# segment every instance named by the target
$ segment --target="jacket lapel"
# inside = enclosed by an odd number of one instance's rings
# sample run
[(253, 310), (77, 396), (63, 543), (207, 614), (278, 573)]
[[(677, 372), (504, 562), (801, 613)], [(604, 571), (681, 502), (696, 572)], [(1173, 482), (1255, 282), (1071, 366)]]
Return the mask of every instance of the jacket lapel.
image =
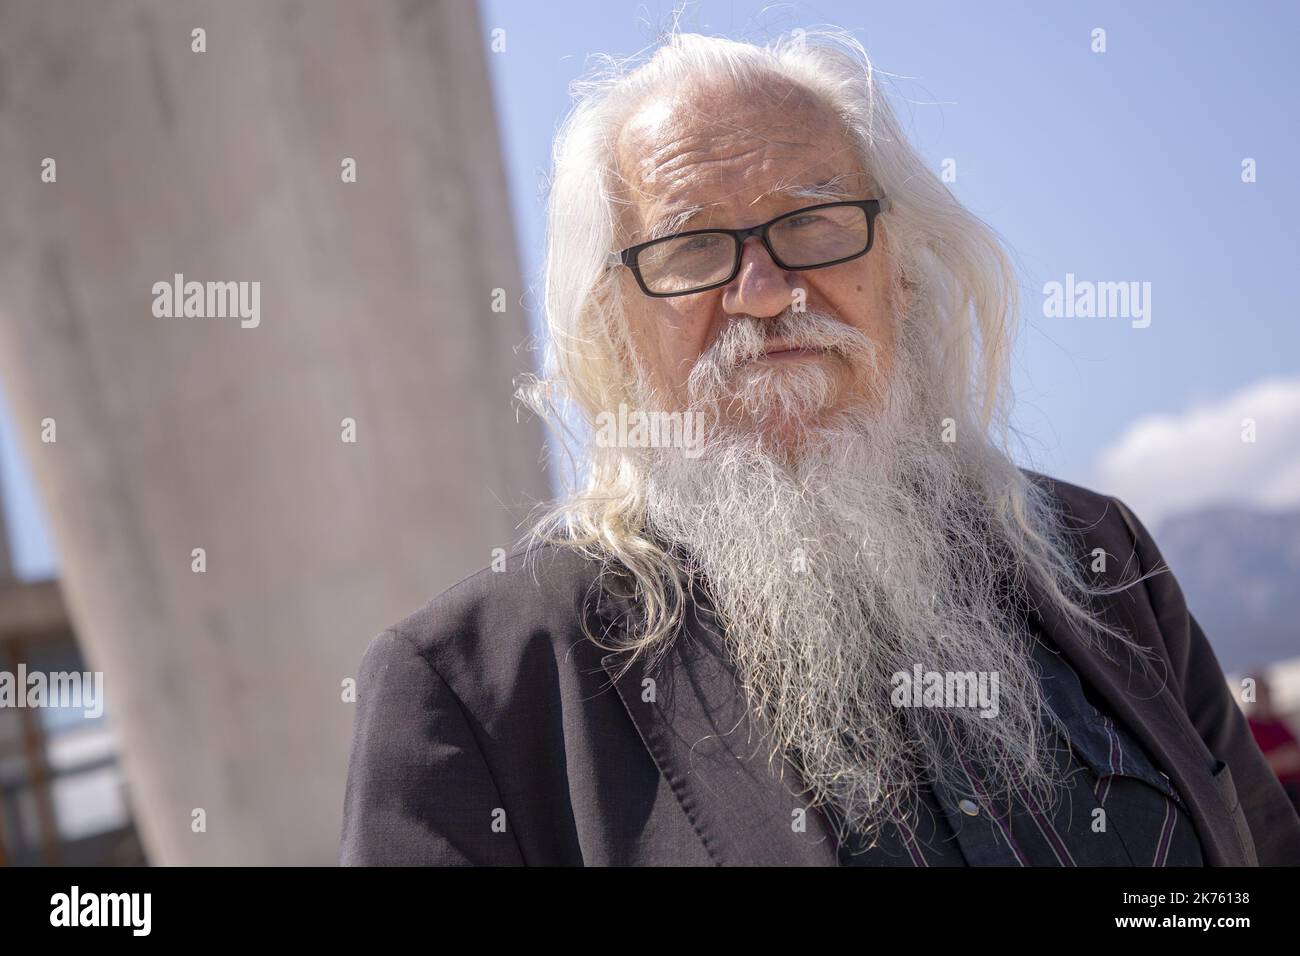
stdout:
[(770, 730), (761, 716), (749, 713), (743, 689), (725, 651), (715, 617), (696, 600), (686, 610), (687, 624), (654, 666), (642, 654), (622, 673), (626, 652), (609, 653), (601, 659), (640, 735), (716, 865), (838, 866), (835, 844), (823, 817), (800, 798), (799, 773), (787, 759), (770, 760)]
[[(1170, 690), (1167, 674), (1151, 673), (1151, 667), (1159, 668), (1160, 662), (1145, 666), (1130, 649), (1120, 647), (1111, 652), (1117, 659), (1111, 661), (1094, 646), (1046, 598), (1036, 583), (1027, 588), (1040, 623), (1075, 669), (1105, 701), (1111, 711), (1140, 740), (1157, 763), (1177, 785), (1200, 840), (1207, 865), (1249, 865), (1242, 849), (1226, 835), (1236, 833), (1236, 824), (1211, 775), (1211, 757)], [(1111, 599), (1113, 605), (1133, 597), (1124, 592)], [(1115, 613), (1127, 618), (1121, 607), (1113, 606)]]

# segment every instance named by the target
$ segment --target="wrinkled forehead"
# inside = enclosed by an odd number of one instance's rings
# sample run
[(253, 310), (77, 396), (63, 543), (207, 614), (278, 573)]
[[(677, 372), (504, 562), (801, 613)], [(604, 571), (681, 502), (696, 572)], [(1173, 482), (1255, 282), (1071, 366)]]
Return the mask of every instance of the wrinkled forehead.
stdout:
[(619, 208), (620, 244), (629, 245), (659, 236), (669, 224), (682, 228), (750, 225), (783, 212), (801, 189), (824, 185), (850, 199), (871, 196), (872, 180), (863, 170), (860, 156), (835, 112), (805, 88), (777, 79), (743, 90), (726, 81), (707, 84), (693, 83), (658, 92), (638, 103), (615, 139), (616, 180), (612, 187)]

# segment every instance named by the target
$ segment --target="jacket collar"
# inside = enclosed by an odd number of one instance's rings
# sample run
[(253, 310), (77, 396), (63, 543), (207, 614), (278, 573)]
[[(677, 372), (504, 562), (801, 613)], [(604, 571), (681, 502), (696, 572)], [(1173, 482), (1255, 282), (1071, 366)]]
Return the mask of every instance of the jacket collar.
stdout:
[[(767, 865), (838, 866), (834, 837), (819, 811), (807, 807), (797, 769), (784, 756), (771, 759), (770, 728), (761, 716), (751, 713), (737, 675), (725, 650), (720, 624), (698, 587), (687, 609), (685, 626), (656, 663), (638, 655), (623, 674), (627, 652), (606, 653), (602, 661), (643, 741), (716, 865)], [(627, 601), (618, 601), (615, 608), (626, 609)]]

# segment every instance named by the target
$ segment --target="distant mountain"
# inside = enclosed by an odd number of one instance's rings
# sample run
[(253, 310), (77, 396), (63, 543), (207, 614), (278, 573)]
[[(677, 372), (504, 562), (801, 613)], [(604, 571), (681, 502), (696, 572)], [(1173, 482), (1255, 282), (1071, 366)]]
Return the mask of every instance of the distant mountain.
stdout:
[(1265, 512), (1229, 506), (1217, 506), (1168, 518), (1152, 531), (1156, 542), (1182, 587), (1188, 606), (1206, 633), (1225, 671), (1237, 671), (1300, 655), (1300, 510)]

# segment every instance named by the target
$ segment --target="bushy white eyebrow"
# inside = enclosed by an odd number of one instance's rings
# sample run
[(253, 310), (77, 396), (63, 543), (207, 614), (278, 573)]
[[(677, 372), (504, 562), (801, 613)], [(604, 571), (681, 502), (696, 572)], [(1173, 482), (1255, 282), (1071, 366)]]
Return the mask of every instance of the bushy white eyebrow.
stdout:
[(836, 177), (825, 182), (789, 187), (777, 187), (766, 194), (764, 198), (778, 197), (810, 200), (811, 203), (830, 202), (862, 198), (853, 191), (845, 188), (839, 181), (845, 177)]
[[(761, 198), (788, 198), (805, 200), (812, 204), (862, 198), (839, 184), (840, 176), (826, 182), (793, 186), (779, 186), (765, 193)], [(647, 242), (666, 237), (682, 230), (686, 223), (706, 209), (705, 205), (693, 204), (675, 209), (656, 222), (641, 241)]]
[(651, 241), (665, 237), (679, 231), (690, 219), (704, 211), (706, 207), (702, 205), (696, 204), (681, 209), (659, 220), (649, 231), (644, 241)]

